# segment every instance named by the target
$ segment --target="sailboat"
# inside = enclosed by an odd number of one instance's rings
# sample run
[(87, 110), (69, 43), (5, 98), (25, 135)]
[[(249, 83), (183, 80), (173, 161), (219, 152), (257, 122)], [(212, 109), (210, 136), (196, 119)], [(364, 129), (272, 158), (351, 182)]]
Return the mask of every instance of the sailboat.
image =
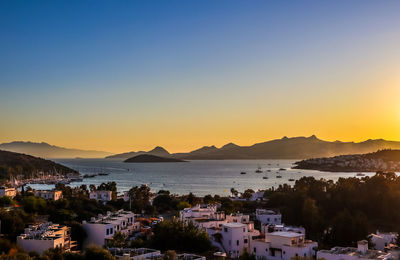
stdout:
[(262, 173), (262, 170), (260, 166), (258, 166), (257, 170), (254, 172), (258, 173)]

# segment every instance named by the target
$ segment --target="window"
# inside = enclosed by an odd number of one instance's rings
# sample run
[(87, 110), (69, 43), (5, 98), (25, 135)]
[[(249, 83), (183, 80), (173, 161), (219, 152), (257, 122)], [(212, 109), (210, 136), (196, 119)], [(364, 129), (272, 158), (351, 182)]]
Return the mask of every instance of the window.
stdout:
[(243, 232), (246, 232), (246, 230), (247, 229), (243, 228)]
[(238, 239), (236, 244), (237, 244), (238, 247), (239, 245), (239, 241)]
[(228, 232), (228, 230), (225, 226), (224, 231), (224, 232)]
[(296, 252), (295, 256), (298, 257), (298, 254)]
[(306, 257), (306, 253), (304, 253), (304, 257)]
[(106, 229), (106, 235), (109, 235), (109, 229)]
[(283, 251), (283, 254), (285, 254), (285, 251)]
[(244, 243), (247, 244), (248, 243), (248, 239), (244, 239)]
[(268, 252), (268, 248), (266, 248), (265, 251)]
[(254, 247), (253, 250), (254, 253), (256, 253), (256, 247)]
[(113, 234), (113, 228), (110, 228), (110, 234)]

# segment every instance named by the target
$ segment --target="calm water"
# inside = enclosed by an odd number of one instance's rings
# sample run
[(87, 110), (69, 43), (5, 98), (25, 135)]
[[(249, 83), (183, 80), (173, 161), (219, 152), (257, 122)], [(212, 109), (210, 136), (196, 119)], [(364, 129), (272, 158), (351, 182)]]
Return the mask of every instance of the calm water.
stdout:
[[(83, 184), (93, 184), (98, 185), (103, 182), (114, 181), (117, 183), (119, 192), (128, 190), (133, 186), (137, 186), (143, 184), (148, 184), (153, 191), (157, 191), (161, 189), (167, 190), (177, 194), (187, 194), (190, 192), (200, 196), (210, 194), (229, 195), (232, 187), (240, 191), (250, 188), (256, 190), (269, 188), (283, 183), (294, 184), (294, 182), (289, 182), (288, 179), (292, 178), (296, 180), (304, 176), (313, 176), (316, 178), (322, 178), (336, 180), (340, 177), (353, 177), (356, 173), (336, 173), (291, 169), (295, 160), (196, 160), (184, 163), (125, 163), (118, 161), (102, 159), (58, 159), (57, 162), (74, 169), (78, 171), (82, 174), (103, 173), (109, 173), (109, 176), (97, 176), (93, 178), (87, 178), (82, 182), (72, 182), (70, 186), (79, 186)], [(30, 185), (34, 188), (51, 189), (55, 185)], [(262, 169), (263, 173), (254, 173), (259, 165)], [(280, 168), (285, 168), (287, 171), (279, 171)], [(248, 173), (244, 175), (239, 174), (243, 171)], [(364, 173), (367, 175), (372, 175), (375, 173)], [(280, 174), (283, 178), (275, 178)], [(263, 179), (263, 176), (268, 176), (268, 179)]]

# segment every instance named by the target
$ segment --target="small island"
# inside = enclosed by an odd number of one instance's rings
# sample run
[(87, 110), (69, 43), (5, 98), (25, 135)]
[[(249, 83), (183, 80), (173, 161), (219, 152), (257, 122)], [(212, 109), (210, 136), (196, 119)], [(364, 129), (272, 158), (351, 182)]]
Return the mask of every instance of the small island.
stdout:
[(180, 162), (187, 162), (184, 160), (172, 158), (161, 157), (159, 156), (147, 154), (141, 154), (143, 155), (138, 155), (125, 160), (124, 162), (129, 163), (161, 163)]
[(376, 152), (372, 153), (364, 154), (344, 155), (332, 157), (322, 158), (315, 158), (299, 161), (295, 163), (294, 169), (304, 169), (324, 171), (335, 172), (366, 172), (389, 171), (396, 172), (400, 171), (400, 150), (393, 150), (387, 149), (385, 150), (380, 150)]

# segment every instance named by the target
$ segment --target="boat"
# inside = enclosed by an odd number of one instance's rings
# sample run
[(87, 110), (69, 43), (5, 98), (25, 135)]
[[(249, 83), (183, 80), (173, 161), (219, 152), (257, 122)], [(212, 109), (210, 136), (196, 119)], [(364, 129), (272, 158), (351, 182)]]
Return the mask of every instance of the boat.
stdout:
[(291, 178), (289, 179), (287, 180), (289, 181), (295, 181), (295, 179)]
[(271, 172), (271, 170), (267, 170), (267, 172)]
[(365, 174), (363, 173), (357, 173), (356, 176), (361, 177), (365, 176)]
[(276, 178), (282, 178), (282, 176), (281, 175), (277, 175)]
[(255, 172), (258, 173), (262, 173), (261, 167), (259, 166)]
[(82, 178), (93, 178), (98, 175), (94, 174), (86, 174), (82, 176), (84, 177)]
[(280, 168), (279, 171), (286, 171), (286, 169), (284, 168)]
[(109, 173), (98, 173), (99, 176), (105, 176), (109, 175)]
[(241, 175), (246, 174), (246, 172), (242, 172), (239, 174), (243, 174)]
[(268, 177), (266, 176), (264, 176), (263, 179), (268, 179)]
[(83, 181), (83, 177), (77, 176), (75, 177), (71, 177), (68, 179), (72, 182), (82, 182)]

